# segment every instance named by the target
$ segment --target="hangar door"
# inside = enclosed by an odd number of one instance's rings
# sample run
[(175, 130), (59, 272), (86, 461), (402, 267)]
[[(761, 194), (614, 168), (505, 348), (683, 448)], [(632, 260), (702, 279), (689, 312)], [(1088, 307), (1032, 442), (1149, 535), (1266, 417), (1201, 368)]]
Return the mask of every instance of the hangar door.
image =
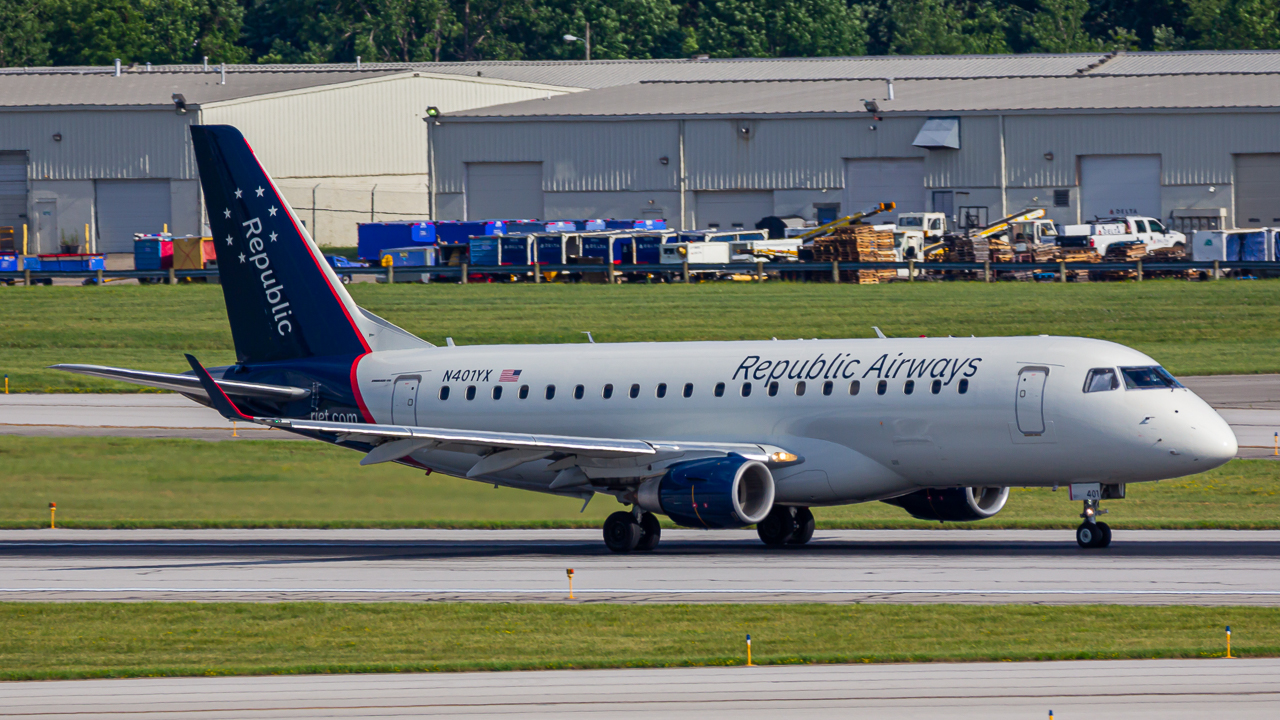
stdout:
[(542, 162), (528, 163), (467, 163), (465, 199), (467, 220), (504, 219), (543, 219), (544, 207), (542, 183)]
[(99, 180), (95, 182), (96, 207), (98, 238), (97, 251), (103, 253), (118, 253), (133, 252), (134, 233), (160, 233), (171, 221), (171, 202), (169, 180)]
[(1081, 218), (1086, 221), (1099, 217), (1139, 215), (1161, 218), (1161, 157), (1157, 155), (1102, 155), (1098, 156), (1081, 156), (1080, 161), (1081, 187), (1080, 192)]
[[(923, 158), (905, 159), (845, 159), (845, 184), (842, 214), (846, 215), (864, 210), (878, 203), (887, 202), (897, 203), (894, 215), (899, 212), (925, 212), (924, 163)], [(892, 221), (887, 217), (883, 222)]]
[[(0, 250), (14, 250), (21, 252), (23, 224), (27, 222), (27, 155), (25, 151), (0, 152), (0, 228), (12, 228), (13, 247), (1, 246)], [(6, 241), (9, 237), (8, 231), (0, 231), (0, 238)]]
[(699, 191), (695, 193), (696, 205), (695, 225), (699, 228), (714, 228), (727, 231), (737, 229), (755, 229), (757, 221), (774, 214), (773, 191)]
[(1235, 156), (1235, 224), (1239, 227), (1271, 226), (1280, 223), (1280, 154), (1241, 154)]

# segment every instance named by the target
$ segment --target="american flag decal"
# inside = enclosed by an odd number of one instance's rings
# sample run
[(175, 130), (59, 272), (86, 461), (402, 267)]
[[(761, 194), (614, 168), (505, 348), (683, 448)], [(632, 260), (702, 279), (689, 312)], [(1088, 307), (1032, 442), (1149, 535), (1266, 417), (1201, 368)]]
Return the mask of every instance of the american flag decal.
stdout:
[(515, 370), (509, 369), (504, 369), (500, 375), (499, 382), (518, 382), (522, 370), (516, 369)]

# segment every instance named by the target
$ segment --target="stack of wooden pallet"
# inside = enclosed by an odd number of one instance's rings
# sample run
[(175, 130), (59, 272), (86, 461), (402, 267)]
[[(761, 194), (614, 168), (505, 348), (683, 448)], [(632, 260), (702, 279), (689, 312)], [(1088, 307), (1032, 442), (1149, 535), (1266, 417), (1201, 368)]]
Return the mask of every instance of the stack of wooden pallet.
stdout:
[(1115, 262), (1132, 262), (1138, 260), (1142, 260), (1147, 254), (1147, 246), (1142, 243), (1116, 243), (1108, 246), (1105, 258), (1106, 261)]
[[(1058, 259), (1070, 264), (1091, 264), (1100, 262), (1101, 258), (1095, 248), (1069, 247), (1058, 248)], [(1087, 269), (1067, 269), (1065, 274), (1068, 281), (1081, 282), (1089, 282), (1091, 272)]]
[(988, 262), (991, 258), (991, 245), (988, 238), (975, 238), (961, 237), (956, 239), (949, 258), (950, 262)]
[[(1184, 246), (1174, 246), (1151, 250), (1147, 258), (1153, 262), (1179, 262), (1187, 259), (1187, 254)], [(1200, 271), (1189, 269), (1183, 270), (1156, 270), (1149, 273), (1150, 277), (1197, 279)]]
[(989, 240), (990, 261), (995, 262), (1014, 262), (1014, 252), (1007, 240), (1002, 237), (996, 237)]
[(1057, 246), (1046, 243), (1027, 243), (1025, 251), (1017, 253), (1016, 258), (1018, 262), (1033, 263), (1045, 263), (1054, 261)]
[[(813, 244), (814, 260), (821, 262), (859, 262), (863, 263), (886, 262), (895, 262), (897, 258), (894, 249), (893, 232), (876, 229), (869, 225), (854, 225), (835, 229), (830, 235), (816, 239)], [(892, 268), (884, 270), (841, 271), (841, 280), (861, 284), (876, 284), (897, 276), (897, 270)]]

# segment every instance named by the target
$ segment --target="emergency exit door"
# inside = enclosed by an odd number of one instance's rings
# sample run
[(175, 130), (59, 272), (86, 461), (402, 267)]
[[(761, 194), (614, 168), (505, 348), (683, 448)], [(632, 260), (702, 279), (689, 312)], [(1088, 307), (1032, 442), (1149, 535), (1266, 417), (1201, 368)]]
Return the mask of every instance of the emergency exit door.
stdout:
[(1045, 431), (1043, 407), (1043, 396), (1049, 368), (1041, 367), (1026, 367), (1021, 370), (1018, 377), (1016, 404), (1017, 429), (1025, 435), (1042, 435)]
[(392, 401), (392, 423), (398, 425), (409, 425), (414, 426), (418, 424), (416, 415), (417, 395), (421, 379), (419, 375), (399, 376), (395, 382)]

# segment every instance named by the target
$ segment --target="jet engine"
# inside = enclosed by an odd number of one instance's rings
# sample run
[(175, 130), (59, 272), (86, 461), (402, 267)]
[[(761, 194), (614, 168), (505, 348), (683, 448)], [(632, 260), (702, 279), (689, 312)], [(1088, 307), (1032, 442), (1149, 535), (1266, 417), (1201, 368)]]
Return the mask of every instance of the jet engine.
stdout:
[(912, 516), (918, 519), (936, 521), (975, 521), (992, 517), (1003, 508), (1009, 493), (1009, 487), (963, 487), (959, 488), (925, 489), (883, 501), (903, 508)]
[(662, 476), (648, 480), (639, 487), (636, 493), (636, 503), (646, 511), (665, 514), (674, 522), (682, 526), (702, 528), (738, 528), (754, 524), (764, 519), (772, 507), (776, 490), (772, 474), (764, 464), (734, 454), (725, 457), (696, 460), (675, 464)]

